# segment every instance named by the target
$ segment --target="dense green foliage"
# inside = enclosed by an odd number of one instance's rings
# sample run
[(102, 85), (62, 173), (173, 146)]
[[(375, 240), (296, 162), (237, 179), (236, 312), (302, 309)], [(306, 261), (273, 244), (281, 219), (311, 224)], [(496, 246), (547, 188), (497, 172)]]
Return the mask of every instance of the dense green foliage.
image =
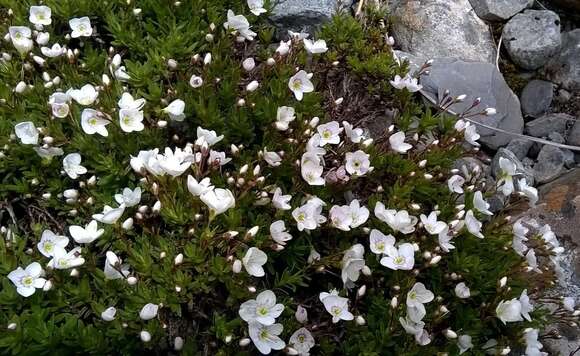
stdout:
[[(296, 42), (286, 57), (275, 53), (274, 32), (265, 19), (248, 13), (245, 2), (220, 0), (185, 0), (178, 6), (155, 0), (142, 0), (128, 6), (126, 1), (44, 0), (52, 10), (52, 24), (44, 28), (50, 33), (50, 43), (58, 42), (79, 53), (73, 57), (47, 58), (42, 68), (28, 56), (21, 59), (8, 40), (1, 47), (13, 57), (0, 63), (0, 146), (4, 146), (0, 163), (0, 223), (11, 230), (0, 242), (0, 354), (25, 355), (58, 354), (167, 354), (176, 336), (185, 338), (184, 354), (243, 355), (257, 352), (252, 346), (240, 347), (238, 342), (247, 335), (247, 327), (237, 314), (241, 303), (256, 296), (248, 287), (273, 290), (285, 309), (279, 320), (284, 326), (284, 341), (301, 325), (293, 316), (299, 304), (308, 310), (308, 327), (317, 343), (311, 354), (380, 355), (412, 355), (459, 354), (456, 342), (441, 336), (447, 328), (473, 337), (473, 355), (484, 354), (480, 346), (493, 337), (501, 345), (522, 346), (521, 330), (542, 325), (541, 311), (534, 314), (534, 321), (504, 324), (495, 316), (498, 303), (539, 287), (550, 274), (531, 282), (523, 259), (509, 247), (512, 240), (512, 228), (502, 211), (484, 222), (482, 240), (462, 228), (453, 239), (456, 249), (442, 253), (436, 238), (419, 228), (409, 235), (396, 234), (372, 213), (377, 201), (392, 209), (407, 209), (414, 215), (439, 210), (439, 221), (453, 221), (464, 198), (465, 210), (473, 209), (473, 192), (462, 197), (449, 191), (446, 183), (455, 160), (472, 152), (461, 143), (464, 136), (453, 128), (454, 119), (425, 107), (411, 93), (394, 89), (388, 80), (407, 71), (394, 60), (380, 24), (383, 13), (370, 11), (362, 21), (340, 14), (316, 36), (327, 41), (329, 52), (311, 57)], [(356, 287), (366, 285), (366, 295), (357, 297), (357, 288), (344, 291), (340, 275), (343, 252), (358, 242), (368, 247), (368, 230), (360, 228), (345, 232), (326, 224), (308, 233), (296, 230), (291, 213), (259, 202), (265, 192), (270, 197), (275, 185), (293, 196), (292, 208), (302, 205), (304, 198), (314, 194), (330, 205), (345, 205), (353, 195), (372, 212), (365, 227), (395, 234), (396, 240), (420, 244), (414, 271), (387, 270), (369, 250), (365, 261), (373, 275), (361, 275)], [(364, 148), (375, 171), (344, 183), (310, 187), (301, 177), (295, 161), (304, 153), (312, 117), (370, 127), (372, 123), (393, 120), (384, 113), (386, 108), (397, 108), (393, 124), (406, 133), (414, 147), (406, 156), (389, 149), (387, 123), (381, 131), (369, 133), (375, 140)], [(6, 276), (18, 267), (37, 261), (44, 267), (49, 260), (35, 248), (45, 228), (65, 236), (70, 225), (84, 225), (125, 187), (144, 189), (140, 205), (162, 204), (160, 212), (137, 212), (138, 206), (127, 208), (125, 216), (136, 216), (132, 230), (123, 229), (120, 222), (102, 226), (106, 232), (94, 242), (81, 247), (85, 262), (73, 277), (70, 270), (45, 270), (54, 287), (22, 298)], [(184, 146), (195, 141), (198, 125), (226, 136), (217, 146), (234, 159), (224, 167), (194, 167), (188, 172), (198, 177), (209, 176), (216, 187), (231, 187), (237, 206), (213, 218), (204, 204), (187, 191), (186, 176), (142, 176), (131, 169), (130, 159), (142, 150)], [(67, 118), (54, 118), (47, 100), (58, 89), (79, 88), (88, 83), (101, 87), (95, 108), (112, 118), (107, 137), (85, 134), (79, 123), (83, 107), (74, 103)], [(62, 172), (62, 158), (43, 159), (13, 136), (15, 123), (31, 121), (65, 153), (79, 152), (89, 172), (74, 181)], [(426, 322), (433, 341), (422, 347), (401, 326), (398, 319), (405, 316), (405, 295), (416, 282), (422, 282), (438, 297), (427, 306)], [(117, 102), (126, 89), (136, 98), (144, 98), (144, 131), (127, 133), (119, 129)], [(350, 311), (367, 319), (365, 325), (344, 321), (334, 324), (319, 299), (319, 293), (335, 288), (351, 300)], [(248, 247), (259, 247), (269, 255), (264, 278), (232, 273), (232, 260), (243, 258)], [(0, 0), (0, 29), (6, 34), (10, 25), (28, 25), (29, 1)], [(254, 41), (240, 43), (223, 28), (228, 8), (246, 15), (258, 35)], [(131, 286), (124, 279), (106, 280), (103, 271), (106, 251), (113, 251), (127, 263), (137, 283)], [(297, 102), (287, 84), (297, 67), (312, 73), (316, 90)], [(96, 31), (91, 38), (67, 39), (69, 18), (89, 16)], [(268, 233), (271, 222), (282, 219), (294, 238), (279, 252)], [(131, 80), (101, 83), (115, 54), (120, 54)], [(287, 133), (272, 128), (280, 106), (295, 107), (296, 119)], [(328, 151), (327, 166), (337, 168), (345, 153), (359, 149), (356, 144), (346, 143)], [(162, 110), (176, 98), (185, 101), (185, 121), (170, 121)], [(285, 153), (280, 167), (269, 167), (257, 152), (265, 149)], [(138, 313), (146, 303), (162, 304), (158, 317), (144, 322)], [(470, 299), (458, 299), (453, 292), (459, 279), (472, 287)], [(115, 321), (102, 321), (101, 312), (113, 305), (118, 309)], [(74, 187), (81, 196), (67, 204), (61, 193)], [(240, 64), (247, 57), (255, 57), (257, 67), (247, 73)], [(420, 254), (427, 251), (444, 257), (433, 265)], [(188, 81), (193, 74), (203, 78), (203, 86), (193, 89)], [(58, 85), (47, 86), (41, 72), (61, 79)], [(313, 248), (323, 256), (312, 264), (306, 260)], [(151, 333), (153, 339), (145, 344), (138, 337), (143, 329)], [(21, 94), (13, 90), (20, 80), (30, 86)], [(469, 183), (483, 191), (482, 179), (474, 176)], [(509, 275), (509, 288), (498, 288), (498, 280)], [(251, 93), (245, 87), (255, 79), (261, 84)], [(211, 63), (203, 65), (205, 53), (211, 53)], [(181, 264), (173, 263), (179, 253), (185, 255)], [(261, 227), (256, 235), (246, 233), (254, 226)], [(398, 297), (398, 307), (391, 307), (392, 297)], [(17, 325), (15, 330), (5, 330), (10, 322)], [(157, 123), (168, 119), (167, 128)], [(87, 180), (96, 175), (96, 185)], [(235, 237), (227, 231), (240, 231)], [(253, 171), (258, 163), (262, 172)]]

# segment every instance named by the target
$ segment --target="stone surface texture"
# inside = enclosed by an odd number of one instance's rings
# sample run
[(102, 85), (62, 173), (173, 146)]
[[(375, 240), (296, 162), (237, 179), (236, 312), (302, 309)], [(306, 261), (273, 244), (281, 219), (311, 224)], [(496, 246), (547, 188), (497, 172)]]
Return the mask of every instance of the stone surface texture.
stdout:
[(580, 90), (580, 29), (579, 29), (562, 34), (562, 48), (559, 54), (550, 61), (546, 67), (546, 72), (548, 79), (558, 84), (571, 91), (576, 91)]
[(530, 0), (470, 0), (470, 2), (478, 16), (483, 19), (489, 21), (503, 21), (507, 20), (516, 14), (525, 9), (530, 5)]
[(273, 0), (274, 8), (269, 18), (280, 31), (279, 37), (286, 37), (286, 30), (292, 30), (296, 32), (304, 30), (311, 33), (323, 23), (329, 21), (334, 13), (339, 9), (350, 6), (351, 1), (331, 0)]
[(544, 145), (538, 155), (537, 162), (534, 166), (534, 176), (536, 181), (541, 184), (549, 182), (555, 179), (565, 172), (565, 164), (566, 158), (564, 153), (560, 148), (550, 145)]
[[(493, 64), (481, 62), (468, 62), (451, 58), (439, 58), (434, 60), (429, 75), (420, 76), (423, 87), (422, 94), (428, 97), (431, 101), (436, 101), (442, 97), (445, 90), (449, 90), (452, 96), (457, 96), (463, 94), (468, 95), (464, 102), (456, 104), (451, 107), (452, 112), (460, 113), (470, 106), (476, 98), (481, 98), (481, 103), (477, 109), (482, 110), (489, 107), (497, 109), (497, 114), (490, 116), (477, 116), (472, 119), (490, 126), (518, 134), (522, 134), (524, 123), (518, 97), (514, 94), (505, 81), (502, 75)], [(481, 136), (480, 142), (490, 148), (495, 149), (506, 145), (512, 140), (513, 136), (481, 127), (478, 127), (478, 132)]]
[(546, 113), (549, 109), (553, 99), (554, 89), (553, 85), (551, 82), (540, 80), (531, 80), (523, 90), (520, 99), (522, 107), (522, 111), (524, 115), (528, 115), (534, 117)]
[(494, 63), (495, 59), (496, 47), (493, 41), (488, 27), (484, 21), (477, 17), (468, 0), (401, 0), (392, 6), (393, 20), (393, 35), (401, 49), (412, 54), (429, 59), (439, 57), (453, 57), (467, 60)]
[(525, 126), (525, 132), (529, 135), (536, 137), (543, 138), (548, 137), (550, 133), (556, 132), (562, 135), (565, 133), (568, 123), (572, 123), (574, 119), (572, 116), (566, 114), (560, 113), (556, 113), (554, 114), (548, 114), (543, 116), (539, 118), (526, 123)]
[(535, 70), (545, 65), (559, 50), (561, 45), (560, 22), (559, 16), (554, 12), (547, 10), (527, 10), (510, 19), (503, 29), (503, 42), (507, 51), (514, 62), (522, 68), (530, 70)]

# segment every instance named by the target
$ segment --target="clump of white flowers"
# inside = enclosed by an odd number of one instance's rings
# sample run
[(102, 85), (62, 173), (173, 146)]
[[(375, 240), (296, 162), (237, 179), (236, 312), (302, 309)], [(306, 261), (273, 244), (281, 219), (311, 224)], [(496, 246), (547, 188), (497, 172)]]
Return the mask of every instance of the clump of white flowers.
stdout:
[[(0, 103), (8, 107), (28, 95), (42, 95), (43, 115), (14, 115), (13, 133), (2, 153), (8, 164), (23, 164), (21, 175), (27, 179), (22, 199), (6, 200), (7, 211), (19, 231), (13, 204), (43, 197), (26, 211), (34, 218), (26, 241), (9, 229), (1, 230), (12, 290), (5, 292), (13, 303), (18, 294), (53, 311), (55, 299), (61, 308), (67, 297), (83, 322), (112, 326), (105, 338), (131, 335), (148, 352), (158, 351), (156, 341), (168, 336), (175, 351), (192, 350), (203, 340), (208, 352), (237, 353), (237, 348), (253, 347), (263, 355), (282, 350), (287, 354), (338, 353), (342, 342), (357, 353), (389, 354), (390, 349), (369, 350), (359, 341), (374, 337), (392, 338), (404, 349), (433, 354), (442, 350), (489, 350), (503, 354), (520, 345), (531, 356), (543, 352), (535, 320), (537, 289), (520, 287), (531, 275), (546, 284), (552, 277), (552, 260), (564, 250), (550, 227), (528, 219), (510, 220), (501, 209), (491, 204), (494, 195), (537, 203), (537, 192), (508, 159), (500, 158), (497, 184), (489, 185), (480, 169), (449, 169), (462, 152), (477, 152), (479, 136), (469, 113), (454, 121), (438, 114), (424, 120), (410, 93), (421, 92), (420, 78), (404, 73), (395, 60), (378, 87), (394, 95), (406, 107), (389, 128), (375, 136), (364, 120), (358, 120), (356, 104), (346, 93), (329, 93), (321, 84), (332, 86), (329, 67), (346, 71), (357, 61), (321, 32), (313, 39), (306, 33), (289, 32), (289, 37), (271, 47), (263, 45), (253, 21), (270, 10), (268, 1), (246, 0), (244, 9), (223, 9), (222, 23), (203, 24), (203, 52), (183, 58), (162, 56), (142, 67), (131, 52), (110, 47), (97, 74), (87, 57), (101, 50), (107, 28), (91, 15), (65, 20), (66, 26), (56, 27), (63, 19), (46, 5), (29, 7), (30, 26), (9, 26), (6, 40), (28, 65), (20, 82), (7, 85), (11, 100)], [(514, 328), (521, 337), (515, 346), (502, 339), (482, 339), (476, 327), (455, 325), (455, 315), (465, 310), (481, 316), (479, 327)], [(578, 316), (574, 299), (566, 298), (559, 309), (567, 322)], [(149, 15), (127, 2), (132, 17), (142, 26), (149, 27)], [(40, 89), (28, 82), (36, 67), (43, 70)], [(386, 34), (377, 46), (390, 55), (393, 39)], [(10, 331), (29, 317), (10, 314)], [(489, 284), (481, 274), (511, 276)], [(13, 151), (35, 150), (27, 163)], [(218, 18), (210, 5), (200, 11), (207, 19)], [(58, 74), (53, 63), (71, 66)], [(477, 115), (495, 115), (495, 109), (488, 108)], [(503, 260), (491, 269), (490, 260), (497, 257)], [(237, 82), (223, 83), (233, 72)], [(231, 102), (218, 102), (224, 91)], [(63, 34), (65, 42), (48, 44)], [(167, 6), (184, 7), (179, 0)], [(233, 53), (224, 59), (224, 48)]]

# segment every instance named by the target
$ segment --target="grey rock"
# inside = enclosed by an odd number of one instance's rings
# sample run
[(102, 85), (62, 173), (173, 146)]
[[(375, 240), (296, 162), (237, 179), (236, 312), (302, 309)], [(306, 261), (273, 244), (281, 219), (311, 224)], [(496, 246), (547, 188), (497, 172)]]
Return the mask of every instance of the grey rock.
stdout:
[[(460, 113), (470, 107), (476, 98), (481, 98), (481, 103), (474, 111), (491, 107), (497, 109), (497, 114), (490, 116), (474, 116), (473, 120), (489, 126), (518, 134), (522, 134), (524, 123), (519, 100), (506, 83), (502, 75), (493, 64), (481, 62), (468, 62), (452, 58), (438, 58), (433, 61), (429, 75), (421, 75), (421, 82), (423, 88), (420, 92), (436, 104), (443, 95), (445, 90), (449, 90), (452, 96), (457, 96), (463, 94), (467, 95), (465, 101), (452, 105), (450, 109), (456, 113)], [(512, 139), (512, 135), (501, 133), (481, 126), (477, 129), (481, 137), (479, 141), (487, 147), (494, 149), (507, 145)]]
[(571, 99), (572, 95), (571, 93), (564, 89), (559, 89), (558, 92), (557, 101), (561, 103), (565, 103), (569, 101)]
[(543, 66), (549, 61), (551, 57), (557, 53), (561, 46), (560, 23), (560, 17), (555, 13), (548, 10), (527, 10), (524, 12), (516, 15), (506, 24), (503, 30), (503, 38), (506, 49), (513, 61), (522, 68), (530, 70), (535, 70)]
[(551, 82), (540, 80), (531, 80), (523, 90), (520, 98), (523, 114), (536, 117), (547, 112), (552, 102), (554, 91), (553, 85)]
[(551, 132), (547, 137), (550, 141), (562, 144), (566, 143), (565, 142), (565, 140), (561, 133), (555, 132)]
[(474, 12), (468, 0), (408, 0), (400, 2), (393, 7), (393, 36), (402, 50), (418, 56), (430, 59), (438, 57), (456, 57), (466, 60), (494, 63), (495, 59), (496, 48), (487, 25)]
[(546, 67), (546, 73), (549, 80), (561, 85), (566, 89), (571, 91), (580, 90), (580, 28), (572, 31), (562, 34), (562, 51), (550, 61)]
[(528, 153), (534, 142), (530, 140), (518, 138), (516, 138), (511, 141), (506, 148), (508, 150), (512, 152), (518, 159), (523, 160), (528, 154)]
[(525, 178), (529, 185), (533, 185), (535, 180), (534, 173), (533, 171), (526, 167), (524, 165), (512, 152), (504, 148), (500, 148), (497, 152), (492, 161), (491, 168), (491, 172), (493, 177), (497, 178), (501, 173), (501, 169), (499, 163), (499, 159), (502, 158), (507, 159), (514, 163), (516, 167), (516, 174), (519, 176), (516, 178)]
[(477, 158), (471, 157), (464, 157), (455, 161), (453, 167), (455, 169), (459, 169), (462, 173), (465, 169), (469, 175), (476, 171), (481, 171), (484, 176), (488, 176), (490, 173), (490, 167)]
[(568, 133), (567, 141), (565, 142), (569, 145), (578, 146), (580, 146), (580, 121), (575, 121), (574, 124)]
[(534, 177), (538, 183), (546, 183), (555, 179), (565, 172), (565, 156), (561, 149), (557, 147), (549, 145), (544, 145), (541, 150), (538, 156), (537, 162), (534, 166)]
[(580, 11), (580, 1), (576, 0), (551, 0), (550, 2), (562, 7), (573, 10)]
[(560, 113), (556, 113), (554, 114), (548, 114), (541, 117), (537, 119), (531, 121), (525, 124), (525, 132), (529, 135), (540, 138), (544, 137), (548, 137), (549, 133), (556, 132), (562, 135), (565, 133), (568, 122), (571, 122), (575, 119), (571, 116), (566, 114)]
[(566, 168), (571, 169), (575, 167), (576, 165), (576, 161), (574, 152), (568, 149), (562, 149), (562, 151), (564, 154), (564, 164)]
[(329, 21), (334, 13), (339, 9), (348, 7), (352, 1), (330, 0), (276, 0), (272, 2), (274, 6), (270, 19), (279, 31), (279, 38), (285, 38), (287, 30), (300, 31), (306, 31), (311, 33), (322, 24)]
[(483, 19), (489, 21), (503, 21), (508, 19), (525, 9), (529, 6), (529, 0), (470, 0), (470, 2), (478, 16)]

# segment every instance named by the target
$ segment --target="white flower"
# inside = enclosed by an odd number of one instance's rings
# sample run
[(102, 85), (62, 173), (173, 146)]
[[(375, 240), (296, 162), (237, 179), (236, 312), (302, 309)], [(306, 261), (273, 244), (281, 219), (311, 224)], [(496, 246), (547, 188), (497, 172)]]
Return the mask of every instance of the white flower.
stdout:
[(93, 104), (96, 100), (99, 94), (96, 90), (94, 86), (90, 84), (87, 84), (79, 89), (69, 89), (68, 93), (72, 99), (73, 99), (79, 104), (84, 106), (88, 106)]
[(68, 237), (54, 234), (51, 230), (44, 230), (41, 236), (41, 241), (36, 245), (39, 252), (46, 257), (51, 257), (55, 254), (55, 250), (61, 248), (59, 249), (64, 249), (68, 245), (69, 241)]
[(308, 140), (306, 148), (306, 153), (304, 154), (307, 154), (311, 157), (316, 157), (315, 161), (320, 161), (320, 157), (321, 157), (326, 153), (325, 149), (320, 147), (320, 144), (321, 138), (320, 134), (316, 133)]
[(46, 281), (45, 279), (40, 277), (43, 273), (42, 267), (38, 262), (33, 262), (24, 269), (19, 267), (15, 270), (11, 271), (7, 276), (17, 289), (18, 294), (24, 297), (28, 297), (35, 293), (35, 290), (38, 289), (43, 288)]
[(68, 116), (70, 110), (69, 105), (71, 98), (68, 94), (60, 92), (54, 92), (49, 98), (49, 103), (51, 106), (53, 116), (60, 118), (64, 118), (64, 117)]
[(360, 143), (363, 138), (364, 138), (363, 134), (364, 132), (362, 128), (355, 128), (348, 122), (343, 120), (342, 124), (344, 128), (346, 136), (348, 137), (351, 142), (356, 143)]
[(29, 122), (20, 122), (14, 126), (16, 136), (19, 138), (22, 144), (31, 145), (37, 145), (39, 140), (39, 132), (33, 123), (28, 121)]
[(295, 32), (291, 30), (288, 30), (288, 34), (291, 39), (300, 40), (302, 40), (309, 37), (309, 34), (305, 32)]
[(161, 167), (157, 158), (158, 156), (159, 149), (154, 149), (152, 150), (144, 151), (140, 151), (136, 157), (131, 156), (130, 164), (134, 171), (138, 173), (144, 174), (145, 170), (152, 174), (156, 176), (161, 176), (165, 174), (165, 171)]
[(409, 307), (424, 307), (423, 303), (424, 304), (431, 302), (434, 298), (434, 294), (426, 288), (423, 283), (417, 282), (413, 286), (409, 292), (407, 293), (406, 304)]
[(224, 28), (227, 30), (232, 30), (238, 34), (237, 39), (239, 41), (246, 41), (244, 40), (252, 41), (257, 34), (251, 30), (249, 22), (245, 16), (241, 15), (235, 15), (232, 10), (228, 10), (227, 15), (227, 22), (224, 23)]
[(81, 126), (84, 132), (90, 135), (97, 133), (104, 137), (108, 137), (108, 132), (106, 126), (111, 122), (106, 119), (102, 113), (93, 109), (87, 109), (82, 110), (81, 119)]
[(482, 225), (483, 225), (474, 215), (472, 210), (470, 210), (466, 213), (465, 218), (465, 225), (470, 233), (478, 237), (479, 238), (484, 238), (484, 236), (481, 232)]
[(63, 55), (66, 51), (67, 50), (60, 45), (61, 44), (56, 43), (51, 46), (53, 47), (41, 47), (41, 53), (45, 56), (50, 58), (54, 58)]
[(200, 196), (200, 199), (207, 205), (210, 210), (211, 214), (218, 215), (222, 213), (235, 206), (235, 199), (232, 192), (228, 189), (216, 188), (212, 190), (207, 192)]
[(291, 205), (289, 203), (292, 197), (291, 195), (283, 195), (281, 188), (277, 187), (274, 192), (272, 200), (272, 203), (276, 209), (283, 210), (287, 210), (291, 209)]
[(255, 247), (250, 247), (247, 251), (245, 255), (242, 260), (244, 267), (249, 274), (256, 277), (262, 277), (266, 274), (262, 266), (267, 262), (267, 256), (264, 252), (259, 249)]
[(252, 92), (258, 89), (259, 85), (259, 82), (255, 80), (247, 84), (246, 89), (246, 91), (251, 92)]
[(299, 305), (298, 306), (295, 313), (295, 317), (298, 322), (303, 324), (307, 322), (308, 320), (308, 313), (307, 311), (303, 306)]
[(139, 314), (139, 317), (143, 320), (147, 321), (152, 319), (156, 317), (158, 313), (159, 305), (151, 303), (147, 303), (147, 304), (143, 306)]
[(270, 234), (273, 240), (279, 244), (281, 245), (285, 245), (287, 241), (291, 240), (292, 239), (292, 235), (286, 231), (285, 222), (282, 220), (277, 220), (270, 225)]
[(549, 354), (540, 351), (544, 346), (538, 341), (539, 331), (538, 329), (533, 329), (529, 328), (529, 329), (524, 330), (524, 338), (526, 346), (525, 355), (528, 356), (546, 356)]
[(490, 216), (494, 214), (490, 211), (489, 212), (490, 205), (483, 197), (483, 195), (481, 191), (477, 191), (474, 195), (473, 202), (474, 209), (475, 209), (481, 213), (482, 213)]
[(457, 297), (463, 299), (469, 298), (471, 296), (470, 291), (470, 290), (466, 285), (464, 282), (461, 282), (456, 285), (454, 290)]
[(243, 67), (245, 71), (249, 72), (253, 70), (255, 67), (255, 62), (254, 58), (250, 57), (248, 58), (246, 58), (242, 63), (242, 67)]
[(104, 271), (105, 279), (112, 280), (116, 279), (127, 278), (129, 274), (128, 266), (122, 264), (122, 260), (114, 253), (110, 251), (106, 251), (106, 259), (104, 267)]
[(344, 130), (340, 126), (338, 122), (332, 121), (325, 124), (320, 125), (316, 128), (320, 136), (320, 140), (319, 145), (321, 148), (327, 144), (339, 144), (341, 141), (339, 134)]
[(203, 84), (203, 78), (200, 78), (202, 77), (196, 75), (192, 75), (189, 82), (190, 86), (194, 88), (198, 88), (202, 86)]
[(311, 348), (315, 346), (315, 341), (311, 333), (307, 329), (303, 327), (295, 331), (291, 336), (289, 340), (289, 344), (298, 352), (298, 355), (308, 355)]
[(407, 151), (411, 149), (413, 146), (404, 142), (405, 138), (406, 137), (404, 132), (401, 131), (394, 134), (389, 137), (389, 142), (392, 149), (396, 152), (403, 154), (407, 153)]
[(537, 203), (538, 199), (538, 193), (537, 189), (532, 186), (529, 186), (525, 178), (521, 178), (518, 182), (518, 187), (520, 192), (524, 194), (528, 199), (531, 206), (533, 206)]
[(87, 169), (80, 164), (82, 159), (80, 154), (76, 153), (71, 153), (64, 157), (63, 162), (63, 168), (67, 175), (72, 179), (77, 179), (79, 175), (87, 174)]
[(323, 40), (318, 40), (314, 41), (307, 39), (303, 39), (304, 46), (307, 52), (311, 54), (319, 54), (324, 53), (328, 50), (326, 42)]
[(468, 350), (474, 347), (471, 336), (464, 334), (466, 335), (461, 335), (458, 337), (458, 341), (459, 353), (460, 355), (464, 353)]
[(169, 115), (170, 119), (174, 120), (175, 121), (183, 121), (185, 117), (184, 113), (185, 107), (185, 103), (184, 101), (180, 99), (175, 99), (177, 100), (172, 101), (168, 106), (163, 109), (163, 112)]
[(51, 9), (46, 6), (31, 6), (29, 12), (29, 21), (36, 25), (51, 25)]
[(124, 92), (121, 97), (121, 98), (118, 102), (119, 109), (134, 110), (141, 110), (145, 104), (146, 103), (145, 99), (141, 98), (135, 100), (131, 94), (127, 92)]
[(462, 187), (465, 182), (465, 180), (462, 176), (456, 175), (454, 175), (448, 179), (448, 187), (450, 191), (450, 192), (454, 192), (460, 194), (462, 194), (464, 191)]
[(280, 43), (275, 52), (279, 54), (280, 56), (284, 56), (290, 52), (292, 41), (290, 40), (288, 41), (280, 41)]
[(254, 15), (258, 16), (263, 13), (266, 13), (267, 11), (264, 7), (264, 0), (247, 0), (247, 3), (250, 10)]
[(101, 313), (101, 318), (105, 321), (109, 322), (114, 320), (116, 315), (116, 311), (117, 311), (115, 307), (110, 307), (106, 309)]
[(51, 260), (48, 262), (48, 266), (55, 269), (68, 269), (72, 268), (77, 267), (85, 263), (85, 259), (81, 257), (81, 247), (77, 247), (68, 252), (63, 248), (56, 248), (53, 255)]
[(406, 318), (399, 317), (399, 321), (401, 325), (408, 335), (409, 334), (414, 335), (416, 339), (422, 335), (424, 331), (424, 329), (425, 323), (421, 321), (414, 321), (407, 316)]
[(516, 299), (511, 300), (507, 301), (502, 300), (498, 305), (496, 309), (496, 316), (505, 324), (508, 322), (515, 322), (523, 320), (521, 314), (522, 307), (520, 301)]
[(451, 241), (452, 241), (453, 236), (449, 234), (449, 229), (446, 225), (446, 228), (438, 234), (438, 243), (442, 250), (446, 252), (450, 252), (448, 251), (456, 248), (455, 247)]
[(363, 206), (361, 207), (357, 198), (351, 201), (348, 207), (349, 208), (349, 212), (351, 219), (350, 227), (355, 228), (360, 226), (364, 224), (368, 220), (370, 213), (367, 208)]
[(174, 177), (180, 176), (190, 167), (194, 160), (194, 156), (191, 151), (192, 150), (187, 148), (183, 150), (177, 146), (173, 152), (170, 147), (166, 147), (163, 155), (157, 155), (157, 161), (161, 169), (166, 173)]
[(346, 159), (345, 168), (348, 173), (352, 175), (361, 176), (365, 174), (371, 170), (369, 157), (371, 156), (360, 150), (359, 150), (355, 152), (347, 152), (345, 156)]
[(321, 259), (321, 255), (316, 250), (312, 248), (307, 259), (307, 261), (309, 264), (313, 264), (315, 262), (320, 260)]
[(74, 18), (69, 20), (69, 25), (72, 31), (71, 36), (72, 38), (85, 37), (90, 37), (93, 31), (89, 17), (82, 17), (80, 18)]
[(50, 34), (47, 32), (38, 32), (36, 36), (36, 41), (39, 45), (43, 46), (47, 44), (49, 42), (50, 38)]
[(33, 41), (31, 40), (31, 36), (32, 32), (31, 32), (30, 28), (22, 26), (10, 26), (9, 29), (9, 35), (12, 42), (17, 51), (23, 56), (32, 50), (33, 45)]
[(364, 248), (362, 244), (356, 244), (346, 251), (342, 259), (341, 266), (341, 276), (342, 280), (345, 285), (349, 285), (349, 282), (356, 282), (360, 275), (361, 270), (365, 266), (364, 253)]
[(200, 196), (214, 189), (214, 187), (211, 183), (209, 177), (204, 178), (199, 182), (192, 176), (188, 174), (187, 181), (187, 187), (190, 193), (194, 196)]
[(506, 158), (500, 157), (499, 160), (499, 164), (501, 172), (499, 177), (498, 184), (499, 188), (505, 196), (508, 196), (514, 192), (513, 176), (516, 174), (516, 166), (513, 162)]
[(321, 300), (327, 312), (331, 314), (333, 323), (336, 323), (341, 320), (347, 320), (345, 321), (353, 320), (354, 318), (353, 314), (348, 311), (348, 299), (335, 295), (331, 294), (323, 298), (321, 292)]
[(464, 139), (470, 144), (474, 146), (480, 146), (480, 144), (476, 140), (480, 139), (480, 135), (477, 133), (477, 129), (475, 125), (470, 125), (465, 128), (464, 135)]
[(128, 133), (133, 132), (138, 132), (143, 130), (144, 126), (143, 122), (144, 116), (143, 111), (135, 109), (120, 109), (119, 112), (120, 126), (123, 131)]
[(301, 174), (303, 178), (309, 185), (316, 186), (324, 185), (326, 181), (322, 177), (323, 171), (323, 167), (317, 163), (311, 161), (307, 161), (301, 165)]
[(411, 270), (414, 266), (414, 254), (415, 252), (413, 246), (409, 243), (404, 243), (396, 247), (389, 245), (386, 248), (386, 256), (382, 257), (379, 263), (384, 266), (393, 270)]
[(314, 86), (310, 79), (310, 75), (305, 72), (304, 70), (300, 70), (300, 71), (290, 78), (288, 85), (290, 89), (294, 94), (296, 99), (301, 102), (304, 93), (309, 93), (314, 91)]
[(124, 204), (127, 207), (131, 207), (137, 205), (141, 200), (141, 187), (136, 187), (133, 191), (129, 188), (124, 188), (122, 194), (115, 194), (115, 199), (120, 205)]
[(378, 255), (386, 254), (389, 246), (394, 247), (395, 242), (395, 238), (391, 235), (385, 235), (377, 229), (373, 229), (370, 233), (370, 248), (372, 252)]
[(95, 220), (104, 224), (115, 224), (122, 215), (125, 209), (125, 205), (121, 204), (118, 208), (113, 208), (107, 205), (104, 206), (102, 213), (98, 214), (93, 214), (92, 217)]
[(146, 343), (150, 341), (151, 341), (151, 336), (150, 332), (146, 331), (147, 330), (142, 330), (139, 335), (141, 340)]
[(69, 226), (69, 232), (71, 236), (77, 243), (82, 244), (86, 244), (91, 243), (104, 234), (104, 229), (98, 229), (97, 221), (91, 219), (91, 222), (84, 227), (75, 225)]
[(530, 315), (528, 314), (534, 310), (534, 306), (531, 303), (526, 289), (524, 289), (521, 294), (519, 300), (521, 307), (521, 314), (524, 319), (528, 321), (532, 320)]
[(200, 146), (202, 146), (203, 142), (207, 143), (207, 145), (211, 147), (212, 146), (221, 141), (224, 137), (224, 135), (222, 135), (218, 136), (216, 132), (211, 130), (207, 130), (201, 127), (197, 127), (197, 137), (196, 144)]
[(263, 325), (255, 321), (249, 323), (249, 334), (251, 339), (259, 352), (265, 355), (271, 353), (272, 350), (282, 350), (286, 345), (284, 341), (279, 336), (283, 330), (283, 325), (281, 324)]
[(126, 70), (125, 66), (121, 66), (115, 70), (113, 74), (113, 75), (117, 80), (122, 81), (128, 81), (132, 78), (130, 76), (126, 71)]
[(321, 215), (323, 205), (317, 201), (312, 199), (305, 204), (293, 210), (292, 215), (297, 223), (297, 227), (299, 231), (308, 230), (314, 230), (322, 223), (326, 222), (326, 218)]
[(254, 321), (264, 325), (271, 325), (275, 323), (275, 319), (280, 316), (284, 309), (284, 305), (280, 304), (276, 304), (276, 295), (270, 290), (265, 290), (257, 295), (256, 299), (249, 300), (241, 304), (239, 311), (240, 318), (249, 323)]
[(33, 147), (33, 148), (38, 155), (43, 158), (50, 158), (56, 156), (60, 156), (64, 154), (63, 150), (61, 148), (55, 147), (50, 147), (46, 148), (35, 146), (37, 147)]
[(281, 165), (282, 159), (278, 153), (271, 151), (267, 151), (267, 150), (266, 146), (262, 151), (264, 159), (268, 164), (269, 165), (273, 167), (276, 167)]
[(337, 228), (344, 231), (350, 231), (350, 226), (352, 222), (352, 218), (350, 214), (350, 210), (348, 206), (335, 206), (330, 209), (329, 216), (332, 225)]
[(225, 152), (220, 152), (212, 150), (210, 150), (210, 153), (208, 159), (208, 164), (212, 165), (221, 166), (225, 165), (231, 161), (231, 158), (226, 158), (226, 156)]
[(423, 214), (420, 215), (421, 222), (422, 222), (425, 229), (429, 234), (433, 235), (437, 235), (441, 233), (447, 226), (445, 222), (437, 220), (437, 213), (434, 211), (427, 216)]
[(422, 89), (422, 85), (418, 85), (418, 79), (416, 78), (411, 77), (409, 73), (406, 76), (402, 78), (398, 75), (395, 76), (394, 80), (390, 81), (391, 85), (397, 89), (402, 90), (400, 89), (406, 88), (410, 93), (416, 92)]
[(384, 203), (378, 202), (376, 203), (374, 212), (376, 217), (382, 221), (386, 223), (396, 232), (400, 232), (404, 234), (409, 234), (415, 231), (415, 226), (418, 220), (415, 216), (410, 216), (406, 210), (397, 211), (390, 209), (385, 209)]
[(528, 264), (528, 270), (534, 271), (538, 273), (543, 273), (538, 267), (538, 263), (536, 255), (534, 249), (529, 249), (525, 256), (527, 264)]

